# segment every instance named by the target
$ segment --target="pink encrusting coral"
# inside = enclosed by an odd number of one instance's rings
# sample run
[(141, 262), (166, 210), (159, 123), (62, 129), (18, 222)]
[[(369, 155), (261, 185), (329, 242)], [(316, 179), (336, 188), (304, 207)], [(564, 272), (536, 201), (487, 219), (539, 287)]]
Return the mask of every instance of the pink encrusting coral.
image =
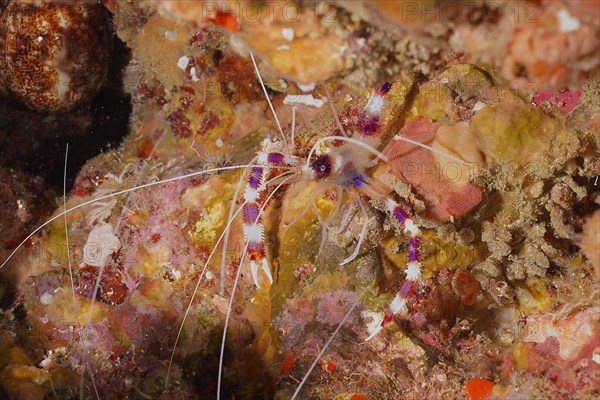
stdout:
[(536, 106), (540, 106), (543, 102), (548, 101), (552, 103), (557, 107), (566, 112), (571, 112), (577, 105), (581, 96), (581, 91), (573, 91), (565, 90), (557, 93), (550, 91), (540, 91), (534, 95), (532, 101)]
[[(463, 216), (477, 205), (482, 200), (482, 193), (480, 189), (471, 183), (455, 185), (456, 176), (449, 176), (446, 172), (450, 170), (446, 164), (442, 170), (430, 150), (411, 143), (400, 140), (395, 140), (385, 153), (390, 158), (390, 170), (396, 177), (409, 184), (423, 199), (427, 206), (427, 213), (430, 217), (445, 221)], [(417, 117), (411, 121), (401, 129), (398, 135), (425, 145), (431, 144), (440, 125), (425, 118)]]

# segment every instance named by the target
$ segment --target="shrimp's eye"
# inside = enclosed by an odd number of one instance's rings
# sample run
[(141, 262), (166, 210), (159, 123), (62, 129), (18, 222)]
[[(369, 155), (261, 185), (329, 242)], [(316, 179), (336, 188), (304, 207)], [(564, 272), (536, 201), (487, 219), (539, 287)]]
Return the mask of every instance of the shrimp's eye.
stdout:
[(331, 161), (329, 155), (321, 155), (314, 160), (311, 164), (311, 167), (314, 172), (317, 179), (322, 179), (327, 177), (332, 173)]

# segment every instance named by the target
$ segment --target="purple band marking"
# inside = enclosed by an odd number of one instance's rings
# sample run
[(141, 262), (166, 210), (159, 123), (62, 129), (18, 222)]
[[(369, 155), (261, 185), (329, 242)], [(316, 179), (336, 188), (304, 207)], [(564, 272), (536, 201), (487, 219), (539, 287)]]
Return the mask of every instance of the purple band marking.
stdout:
[(264, 256), (265, 252), (264, 251), (264, 247), (263, 243), (248, 241), (247, 246), (247, 251), (251, 256), (254, 255)]
[(357, 177), (359, 176), (353, 178), (353, 182), (355, 185), (355, 186), (360, 188), (361, 187), (365, 184), (364, 183), (361, 179), (361, 177)]
[(420, 259), (420, 238), (415, 236), (410, 238), (409, 251), (408, 260), (411, 261), (419, 261)]
[(363, 113), (359, 118), (358, 126), (358, 130), (363, 134), (369, 136), (374, 135), (378, 131), (380, 127), (379, 116), (375, 114), (369, 114)]
[(392, 83), (388, 82), (387, 82), (378, 88), (378, 93), (382, 95), (384, 95), (388, 93), (392, 86)]
[(268, 160), (270, 163), (279, 164), (283, 164), (284, 162), (284, 155), (280, 153), (269, 153), (268, 156)]
[(394, 215), (398, 221), (402, 224), (404, 224), (405, 221), (408, 217), (408, 215), (400, 206), (396, 206), (393, 211)]
[(410, 280), (405, 280), (401, 288), (399, 293), (402, 298), (406, 298), (409, 297), (413, 290), (415, 286), (414, 282)]
[(243, 211), (244, 221), (248, 224), (252, 224), (256, 222), (257, 222), (259, 215), (259, 209), (258, 204), (254, 203), (249, 203), (245, 205), (244, 206)]
[(253, 189), (257, 189), (259, 185), (263, 169), (260, 167), (253, 167), (249, 179), (249, 184)]

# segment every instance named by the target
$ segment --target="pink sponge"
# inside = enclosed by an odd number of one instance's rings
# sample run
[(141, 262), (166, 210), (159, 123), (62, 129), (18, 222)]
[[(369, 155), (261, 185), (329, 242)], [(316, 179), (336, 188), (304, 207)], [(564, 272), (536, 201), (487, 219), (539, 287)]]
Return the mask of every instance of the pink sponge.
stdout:
[[(444, 221), (464, 215), (478, 204), (482, 198), (482, 192), (478, 187), (469, 183), (458, 186), (455, 181), (449, 174), (445, 173), (445, 168), (441, 169), (430, 150), (408, 142), (397, 140), (388, 149), (386, 153), (390, 161), (390, 170), (393, 175), (410, 185), (424, 201), (427, 207), (427, 216)], [(436, 131), (441, 125), (424, 118), (419, 117), (412, 120), (400, 130), (399, 135), (422, 144), (429, 144), (434, 140)]]

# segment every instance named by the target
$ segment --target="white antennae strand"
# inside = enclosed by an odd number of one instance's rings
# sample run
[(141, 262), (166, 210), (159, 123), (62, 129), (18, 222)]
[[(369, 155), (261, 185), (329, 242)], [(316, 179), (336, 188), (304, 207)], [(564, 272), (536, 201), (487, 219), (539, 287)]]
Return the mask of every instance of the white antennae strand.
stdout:
[(279, 120), (269, 96), (260, 73), (254, 56), (251, 50), (249, 53), (257, 75), (267, 101), (272, 112), (286, 148), (289, 152), (289, 147), (282, 128), (280, 124)]
[(308, 378), (312, 371), (327, 349), (343, 325), (349, 318), (351, 314), (356, 307), (360, 302), (361, 297), (365, 293), (363, 291), (342, 319), (336, 328), (311, 365), (294, 393), (290, 399), (293, 400), (297, 397)]

